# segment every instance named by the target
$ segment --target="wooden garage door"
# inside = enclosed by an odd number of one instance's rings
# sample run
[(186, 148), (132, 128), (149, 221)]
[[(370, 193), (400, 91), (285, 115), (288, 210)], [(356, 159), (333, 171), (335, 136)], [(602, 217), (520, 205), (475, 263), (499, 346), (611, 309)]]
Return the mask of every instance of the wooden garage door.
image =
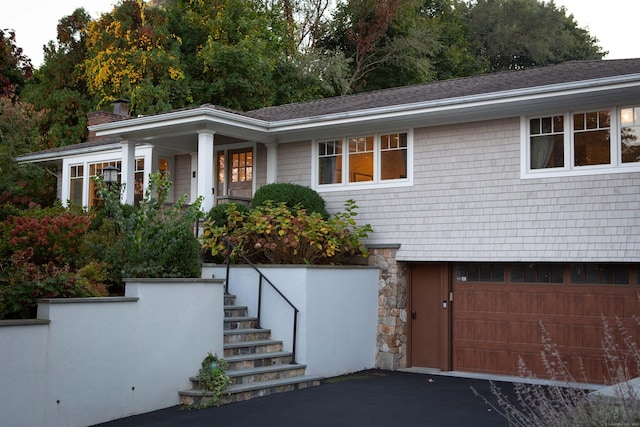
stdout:
[[(575, 265), (554, 265), (559, 272), (554, 279), (546, 266), (547, 275), (524, 277), (521, 269), (531, 266), (490, 264), (459, 264), (454, 268), (453, 287), (453, 319), (452, 324), (453, 370), (511, 375), (518, 375), (518, 357), (539, 377), (548, 377), (540, 356), (542, 348), (542, 324), (557, 347), (568, 369), (577, 380), (581, 380), (580, 363), (584, 366), (589, 382), (602, 383), (606, 377), (602, 344), (604, 337), (603, 316), (615, 328), (616, 318), (620, 319), (635, 341), (639, 344), (640, 330), (633, 316), (640, 313), (638, 280), (633, 266), (625, 284), (578, 284)], [(626, 280), (605, 278), (606, 282)], [(600, 267), (586, 266), (595, 271)], [(616, 332), (616, 339), (620, 342), (620, 334)], [(585, 281), (598, 281), (592, 277)], [(470, 275), (465, 269), (473, 270)], [(548, 281), (540, 284), (539, 279)]]

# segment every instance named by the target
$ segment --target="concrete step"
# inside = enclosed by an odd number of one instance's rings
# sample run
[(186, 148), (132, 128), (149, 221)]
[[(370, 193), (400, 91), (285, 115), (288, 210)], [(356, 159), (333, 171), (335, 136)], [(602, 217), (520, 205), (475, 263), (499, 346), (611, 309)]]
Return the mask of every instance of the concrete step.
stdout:
[(228, 364), (228, 371), (261, 367), (274, 365), (287, 364), (293, 362), (293, 355), (291, 352), (279, 351), (278, 352), (274, 352), (250, 354), (237, 355), (224, 358)]
[[(300, 376), (305, 376), (306, 365), (294, 364), (281, 364), (276, 365), (245, 369), (233, 370), (227, 372), (234, 384), (238, 384), (255, 383), (263, 381), (269, 381)], [(201, 389), (198, 377), (190, 377), (193, 389)]]
[(269, 340), (261, 340), (257, 341), (254, 341), (231, 343), (224, 344), (224, 358), (231, 356), (245, 354), (252, 354), (276, 351), (282, 351), (283, 341)]
[(224, 344), (231, 343), (244, 342), (260, 340), (265, 340), (270, 338), (271, 330), (269, 329), (262, 329), (253, 328), (249, 329), (242, 329), (226, 330), (223, 332), (223, 336)]
[[(321, 377), (305, 375), (295, 377), (266, 381), (230, 385), (227, 389), (228, 395), (222, 398), (221, 404), (242, 401), (261, 396), (290, 391), (297, 390), (320, 385)], [(208, 394), (203, 394), (202, 390), (194, 389), (180, 391), (180, 400), (183, 405), (198, 405)]]
[(236, 316), (238, 317), (225, 317), (224, 322), (224, 330), (252, 329), (258, 328), (259, 320), (257, 317)]
[(225, 318), (228, 317), (244, 317), (248, 316), (248, 307), (246, 306), (230, 305), (225, 305), (224, 308), (224, 312)]

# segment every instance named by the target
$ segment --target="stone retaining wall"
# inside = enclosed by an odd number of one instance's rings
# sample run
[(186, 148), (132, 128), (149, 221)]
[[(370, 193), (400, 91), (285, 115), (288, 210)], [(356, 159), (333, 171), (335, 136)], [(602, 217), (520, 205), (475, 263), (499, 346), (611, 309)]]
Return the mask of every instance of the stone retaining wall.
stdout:
[(407, 335), (408, 331), (407, 318), (407, 269), (406, 264), (397, 262), (395, 258), (400, 245), (389, 245), (385, 246), (369, 247), (369, 265), (380, 267), (378, 291), (378, 316), (376, 357), (375, 361), (377, 369), (394, 370), (407, 367)]

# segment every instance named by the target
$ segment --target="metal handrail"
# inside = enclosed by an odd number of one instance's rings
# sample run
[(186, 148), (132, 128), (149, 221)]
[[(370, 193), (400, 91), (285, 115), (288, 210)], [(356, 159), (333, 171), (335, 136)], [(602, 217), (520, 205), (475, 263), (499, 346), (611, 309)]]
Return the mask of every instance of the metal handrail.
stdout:
[[(277, 293), (283, 299), (285, 300), (294, 311), (293, 325), (292, 350), (292, 363), (296, 364), (297, 321), (299, 311), (295, 305), (262, 273), (258, 267), (247, 258), (244, 254), (240, 253), (239, 255), (243, 260), (259, 274), (258, 304), (257, 311), (258, 323), (260, 321), (263, 281), (266, 281)], [(235, 246), (227, 237), (222, 237), (227, 247), (226, 262), (226, 274), (225, 293), (229, 294), (229, 276), (231, 261), (231, 253)]]

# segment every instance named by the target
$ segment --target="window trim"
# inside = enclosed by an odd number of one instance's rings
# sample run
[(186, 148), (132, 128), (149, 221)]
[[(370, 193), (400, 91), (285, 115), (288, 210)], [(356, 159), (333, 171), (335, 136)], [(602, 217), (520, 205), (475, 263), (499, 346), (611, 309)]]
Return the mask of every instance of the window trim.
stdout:
[[(406, 129), (404, 130), (398, 130), (351, 134), (343, 136), (320, 138), (312, 139), (311, 150), (312, 163), (311, 168), (311, 176), (312, 188), (319, 192), (323, 192), (361, 190), (368, 190), (382, 188), (389, 188), (413, 186), (413, 177), (414, 129)], [(380, 137), (384, 135), (407, 133), (407, 178), (384, 180), (381, 179), (382, 156)], [(374, 180), (365, 182), (349, 182), (348, 178), (349, 158), (349, 149), (348, 142), (349, 138), (358, 137), (374, 136), (373, 166), (374, 170)], [(329, 141), (338, 141), (342, 141), (342, 182), (333, 184), (320, 184), (318, 175), (319, 173), (319, 143)]]
[[(606, 174), (640, 172), (640, 162), (632, 163), (622, 163), (622, 159), (620, 131), (620, 113), (621, 109), (639, 107), (640, 105), (632, 106), (622, 106), (596, 107), (587, 110), (565, 111), (561, 112), (553, 111), (520, 117), (520, 179), (527, 179), (563, 177)], [(610, 147), (611, 163), (607, 164), (578, 166), (574, 165), (575, 157), (573, 132), (573, 116), (578, 113), (609, 110), (611, 115), (610, 122)], [(530, 137), (529, 120), (537, 118), (541, 118), (551, 116), (564, 116), (564, 154), (565, 164), (564, 168), (536, 169), (531, 169)]]

